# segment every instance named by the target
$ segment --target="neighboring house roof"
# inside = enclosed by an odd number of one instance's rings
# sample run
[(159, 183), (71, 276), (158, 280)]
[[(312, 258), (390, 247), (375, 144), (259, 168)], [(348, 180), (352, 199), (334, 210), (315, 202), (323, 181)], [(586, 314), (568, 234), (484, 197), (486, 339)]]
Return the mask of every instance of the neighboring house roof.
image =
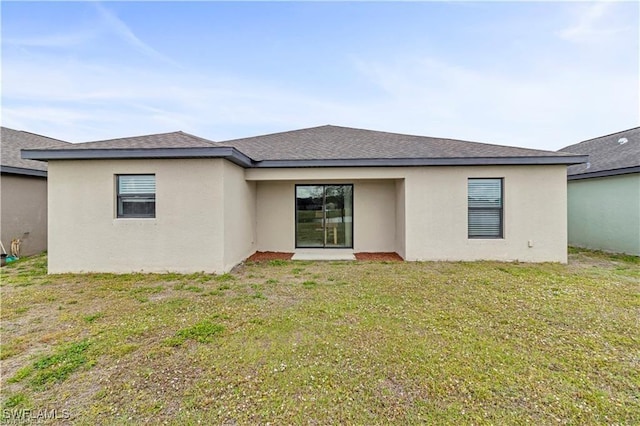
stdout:
[(561, 152), (589, 155), (588, 163), (570, 166), (567, 171), (569, 180), (592, 178), (640, 172), (640, 127), (630, 129), (588, 140), (564, 148), (559, 151)]
[[(323, 126), (312, 128), (215, 143), (180, 132), (73, 145), (72, 149), (24, 151), (23, 157), (42, 160), (59, 159), (142, 158), (177, 158), (210, 157), (226, 158), (244, 167), (303, 167), (458, 165), (519, 164), (574, 164), (586, 161), (586, 157), (578, 155), (456, 140), (398, 134), (334, 126)], [(185, 145), (184, 140), (197, 144), (195, 146)]]
[(27, 132), (1, 127), (0, 130), (0, 172), (6, 173), (46, 177), (47, 173), (47, 164), (43, 162), (21, 158), (21, 149), (32, 149), (39, 148), (46, 149), (71, 146), (71, 144), (63, 141)]

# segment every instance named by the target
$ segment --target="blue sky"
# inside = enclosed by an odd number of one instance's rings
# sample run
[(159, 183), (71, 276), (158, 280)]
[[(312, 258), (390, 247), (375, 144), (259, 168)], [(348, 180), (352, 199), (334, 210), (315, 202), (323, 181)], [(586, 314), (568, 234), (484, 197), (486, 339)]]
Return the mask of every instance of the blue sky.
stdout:
[(189, 2), (2, 2), (2, 125), (75, 142), (181, 130), (216, 141), (328, 124), (555, 150), (576, 142), (640, 125), (640, 6), (635, 2), (450, 2)]

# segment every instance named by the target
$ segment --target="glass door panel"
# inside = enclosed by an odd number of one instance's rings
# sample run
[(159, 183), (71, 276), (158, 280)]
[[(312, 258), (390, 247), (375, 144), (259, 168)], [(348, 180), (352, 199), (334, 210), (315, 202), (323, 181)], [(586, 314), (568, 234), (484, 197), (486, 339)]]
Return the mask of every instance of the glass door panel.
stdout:
[(353, 185), (297, 185), (296, 190), (296, 247), (307, 248), (314, 247), (337, 248), (353, 248)]
[(353, 217), (352, 189), (352, 185), (329, 185), (325, 187), (325, 232), (326, 236), (325, 241), (325, 247), (335, 247), (339, 248), (348, 247), (352, 247), (352, 215)]
[(296, 247), (324, 247), (324, 216), (323, 218), (324, 188), (322, 185), (296, 186)]

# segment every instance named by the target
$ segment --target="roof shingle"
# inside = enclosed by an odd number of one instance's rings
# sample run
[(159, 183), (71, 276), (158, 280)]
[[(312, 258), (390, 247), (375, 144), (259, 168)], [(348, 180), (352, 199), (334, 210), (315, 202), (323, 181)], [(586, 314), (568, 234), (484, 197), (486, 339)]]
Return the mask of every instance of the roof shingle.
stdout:
[(210, 147), (216, 146), (214, 142), (209, 140), (180, 131), (175, 132), (128, 137), (114, 139), (72, 144), (59, 147), (61, 149), (75, 149), (79, 150), (86, 149), (147, 149), (170, 148)]
[(221, 145), (234, 147), (257, 161), (270, 160), (363, 159), (456, 158), (536, 157), (556, 157), (566, 155), (554, 152), (458, 140), (400, 134), (328, 125), (317, 127), (221, 142)]
[(159, 134), (67, 145), (43, 150), (23, 150), (23, 157), (41, 160), (64, 159), (147, 158), (187, 158), (206, 157), (227, 158), (244, 167), (329, 167), (366, 166), (464, 165), (477, 164), (574, 164), (587, 158), (572, 154), (496, 145), (458, 140), (409, 135), (351, 128), (327, 125), (311, 128), (227, 141), (217, 143), (182, 132)]
[(72, 144), (67, 142), (23, 131), (20, 131), (4, 127), (0, 127), (0, 165), (4, 168), (13, 168), (46, 172), (48, 163), (40, 161), (23, 159), (20, 152), (21, 149), (36, 149), (69, 148)]
[[(607, 171), (612, 174), (623, 169), (627, 169), (640, 167), (640, 127), (636, 127), (631, 129), (592, 139), (587, 140), (561, 149), (560, 152), (589, 155), (589, 163), (575, 165), (568, 167), (568, 175), (573, 176), (597, 173), (605, 176)], [(625, 138), (626, 142), (620, 143)]]

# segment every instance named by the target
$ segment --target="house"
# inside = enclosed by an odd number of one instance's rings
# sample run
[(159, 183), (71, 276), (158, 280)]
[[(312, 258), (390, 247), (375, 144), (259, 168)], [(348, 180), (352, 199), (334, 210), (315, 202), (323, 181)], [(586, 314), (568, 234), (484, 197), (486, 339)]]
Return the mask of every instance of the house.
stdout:
[(118, 139), (45, 149), (23, 151), (22, 158), (49, 161), (49, 273), (89, 271), (120, 272), (140, 271), (225, 272), (256, 251), (276, 251), (310, 255), (351, 255), (355, 252), (395, 252), (407, 260), (477, 260), (481, 259), (567, 262), (566, 198), (566, 166), (587, 161), (585, 156), (447, 139), (407, 135), (333, 126), (324, 126), (216, 143), (181, 132)]
[(571, 245), (614, 252), (626, 253), (640, 256), (640, 126), (631, 129), (584, 141), (564, 148), (559, 151), (589, 155), (588, 163), (570, 166), (568, 170), (568, 238)]
[(66, 142), (27, 132), (1, 127), (0, 132), (0, 240), (8, 252), (12, 239), (21, 239), (20, 250), (20, 255), (30, 255), (38, 253), (47, 249), (47, 163), (20, 158), (20, 150), (30, 148), (47, 148), (67, 146)]

